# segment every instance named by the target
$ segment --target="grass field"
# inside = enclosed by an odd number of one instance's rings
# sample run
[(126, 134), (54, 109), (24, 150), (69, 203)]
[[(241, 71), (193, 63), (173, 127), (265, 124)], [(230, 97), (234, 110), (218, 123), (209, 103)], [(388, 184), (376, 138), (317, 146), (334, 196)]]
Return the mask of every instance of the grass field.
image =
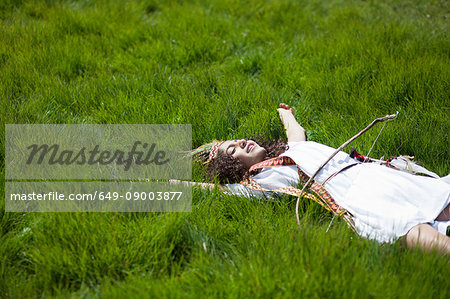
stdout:
[[(100, 1), (4, 0), (0, 2), (0, 94), (2, 123), (110, 123), (125, 124), (142, 123), (193, 124), (193, 147), (211, 140), (261, 135), (271, 138), (285, 137), (275, 109), (282, 101), (294, 107), (297, 119), (306, 128), (309, 139), (337, 147), (377, 117), (399, 111), (399, 117), (387, 125), (372, 152), (372, 157), (410, 155), (441, 176), (450, 173), (449, 135), (450, 130), (449, 65), (450, 41), (448, 31), (450, 13), (448, 1), (315, 1), (242, 1), (232, 0), (210, 1), (104, 0)], [(343, 221), (334, 221), (327, 233), (331, 216), (314, 204), (305, 202), (301, 208), (303, 231), (296, 227), (293, 198), (285, 196), (275, 203), (229, 196), (219, 192), (193, 189), (193, 213), (5, 213), (3, 195), (0, 205), (0, 298), (62, 297), (101, 297), (105, 298), (206, 296), (255, 297), (449, 298), (450, 268), (448, 257), (406, 249), (401, 242), (383, 245), (361, 238), (348, 229)], [(379, 125), (353, 143), (361, 153), (367, 153), (379, 130)], [(0, 160), (2, 164), (1, 195), (4, 191), (4, 130), (1, 130)], [(202, 168), (194, 164), (193, 180), (202, 181)]]

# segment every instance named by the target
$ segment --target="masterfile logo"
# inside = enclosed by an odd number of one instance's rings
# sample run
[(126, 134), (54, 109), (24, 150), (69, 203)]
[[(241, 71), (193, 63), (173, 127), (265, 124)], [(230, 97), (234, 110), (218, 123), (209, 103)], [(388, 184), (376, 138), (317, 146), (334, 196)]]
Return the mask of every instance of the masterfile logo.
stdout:
[(6, 165), (6, 179), (52, 179), (56, 180), (73, 179), (139, 179), (143, 178), (154, 179), (191, 179), (191, 159), (181, 154), (190, 150), (192, 145), (191, 125), (29, 125), (5, 125)]
[[(87, 164), (91, 165), (96, 164), (106, 165), (114, 163), (124, 166), (125, 171), (129, 170), (133, 162), (138, 165), (147, 165), (154, 163), (157, 165), (162, 165), (168, 163), (171, 159), (164, 159), (166, 155), (165, 151), (158, 151), (154, 154), (156, 143), (149, 145), (140, 141), (135, 141), (131, 150), (127, 153), (120, 150), (116, 150), (112, 152), (107, 150), (100, 151), (100, 145), (95, 145), (92, 150), (86, 150), (86, 147), (83, 147), (77, 152), (68, 149), (60, 151), (60, 146), (57, 144), (50, 145), (46, 144), (32, 144), (26, 148), (30, 150), (30, 154), (26, 162), (27, 165), (32, 164), (34, 158), (36, 157), (37, 164), (47, 163), (50, 165), (56, 164), (65, 165), (69, 165), (73, 164), (82, 165)], [(143, 151), (138, 150), (139, 145), (142, 145), (143, 150), (146, 150), (145, 156)]]

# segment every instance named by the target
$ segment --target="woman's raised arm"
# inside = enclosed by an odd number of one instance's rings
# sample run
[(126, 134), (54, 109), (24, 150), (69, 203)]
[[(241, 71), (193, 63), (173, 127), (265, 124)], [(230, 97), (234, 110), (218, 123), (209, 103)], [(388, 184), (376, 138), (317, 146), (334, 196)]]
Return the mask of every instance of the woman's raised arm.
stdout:
[(296, 120), (293, 114), (294, 110), (287, 105), (288, 104), (281, 103), (279, 108), (277, 109), (279, 113), (282, 122), (285, 128), (287, 137), (289, 142), (306, 141), (306, 134), (304, 128), (300, 126), (300, 125)]

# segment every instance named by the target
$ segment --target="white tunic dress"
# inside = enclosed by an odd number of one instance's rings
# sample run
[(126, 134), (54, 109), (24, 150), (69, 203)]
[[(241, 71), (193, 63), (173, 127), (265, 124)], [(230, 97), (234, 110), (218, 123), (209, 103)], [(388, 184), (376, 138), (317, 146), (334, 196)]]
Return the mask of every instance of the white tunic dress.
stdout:
[[(404, 235), (414, 226), (421, 223), (429, 223), (445, 235), (445, 230), (450, 221), (444, 223), (433, 221), (450, 202), (450, 184), (438, 179), (415, 175), (400, 171), (375, 163), (362, 163), (349, 168), (339, 173), (323, 185), (339, 205), (351, 213), (354, 217), (355, 225), (360, 235), (381, 242), (392, 242)], [(311, 141), (289, 143), (289, 149), (281, 156), (287, 156), (293, 159), (309, 177), (329, 158), (336, 149)], [(264, 188), (269, 189), (274, 189), (298, 183), (299, 179), (296, 166), (283, 166), (264, 169), (252, 178)], [(315, 180), (321, 183), (332, 174), (346, 166), (357, 162), (344, 152), (340, 152), (318, 173)], [(228, 186), (232, 193), (247, 195), (261, 195), (262, 193), (250, 191), (244, 187), (233, 184)]]

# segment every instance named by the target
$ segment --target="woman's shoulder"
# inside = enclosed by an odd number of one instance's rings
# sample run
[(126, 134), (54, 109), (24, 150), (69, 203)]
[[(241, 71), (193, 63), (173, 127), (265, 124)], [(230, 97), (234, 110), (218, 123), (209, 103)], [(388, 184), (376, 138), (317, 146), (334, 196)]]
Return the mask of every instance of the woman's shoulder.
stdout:
[(287, 145), (290, 147), (300, 145), (304, 145), (312, 141), (290, 141), (292, 142), (288, 142)]
[(310, 149), (316, 150), (325, 147), (329, 147), (327, 146), (322, 144), (314, 141), (299, 141), (295, 142), (288, 142), (288, 150), (285, 152), (291, 151), (297, 149), (307, 150)]
[(335, 149), (326, 145), (313, 141), (305, 141), (299, 142), (290, 143), (288, 150), (280, 156), (287, 156), (294, 160), (298, 164), (303, 165), (310, 164), (314, 164), (318, 161), (323, 161), (333, 153)]

